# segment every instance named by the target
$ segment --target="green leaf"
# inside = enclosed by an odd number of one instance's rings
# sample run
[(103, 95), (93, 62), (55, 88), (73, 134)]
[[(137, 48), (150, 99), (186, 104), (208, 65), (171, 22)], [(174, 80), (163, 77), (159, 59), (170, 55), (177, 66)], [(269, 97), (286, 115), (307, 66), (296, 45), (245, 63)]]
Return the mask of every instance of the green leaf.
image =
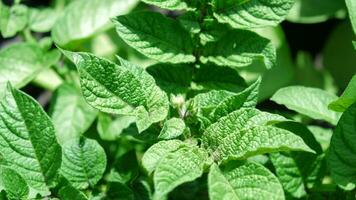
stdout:
[(356, 35), (356, 2), (352, 0), (345, 0), (347, 9), (348, 9), (349, 16), (353, 29), (353, 30)]
[(63, 84), (56, 90), (53, 98), (51, 107), (52, 113), (51, 115), (54, 126), (55, 126), (57, 139), (61, 145), (62, 144), (71, 139), (78, 138), (88, 129), (95, 119), (97, 115), (97, 111), (86, 103), (84, 99), (79, 90), (75, 86), (68, 84)]
[(214, 17), (221, 23), (227, 23), (234, 28), (239, 29), (248, 29), (259, 28), (269, 26), (275, 26), (279, 24), (285, 17), (294, 4), (294, 0), (253, 0), (247, 1), (239, 0), (235, 1), (215, 0), (213, 2)]
[(17, 32), (18, 32), (24, 29), (27, 23), (28, 17), (28, 9), (26, 6), (22, 5), (15, 5), (11, 7), (9, 7), (0, 2), (0, 29), (1, 35), (5, 38), (7, 38), (15, 36)]
[(61, 163), (61, 148), (56, 140), (54, 128), (50, 119), (43, 110), (41, 106), (31, 97), (20, 91), (8, 84), (6, 92), (0, 103), (0, 153), (9, 167), (21, 175), (26, 181), (32, 191), (32, 194), (38, 193), (45, 195), (49, 193), (48, 189), (56, 176)]
[(343, 12), (345, 7), (344, 2), (343, 0), (296, 0), (294, 5), (287, 16), (287, 20), (288, 20), (295, 23), (320, 23), (326, 21), (330, 18), (332, 18), (338, 15), (338, 13)]
[(304, 125), (294, 122), (288, 121), (275, 124), (278, 128), (282, 128), (294, 133), (302, 138), (305, 143), (314, 150), (318, 154), (314, 154), (307, 152), (283, 152), (270, 154), (271, 160), (276, 170), (277, 175), (286, 192), (291, 196), (296, 198), (300, 198), (306, 195), (306, 188), (310, 188), (315, 185), (319, 183), (323, 175), (324, 166), (322, 150), (320, 144), (316, 140), (313, 135)]
[(20, 87), (24, 86), (34, 78), (38, 74), (44, 69), (45, 69), (51, 65), (59, 59), (60, 54), (56, 51), (46, 53), (38, 46), (33, 44), (27, 43), (19, 43), (3, 48), (0, 52), (0, 94), (1, 94), (6, 85), (7, 81), (9, 81), (16, 87)]
[(83, 193), (72, 186), (69, 185), (64, 187), (59, 190), (59, 196), (61, 199), (62, 200), (88, 200), (88, 199)]
[(308, 126), (308, 128), (313, 134), (315, 138), (321, 146), (324, 152), (329, 148), (330, 142), (333, 132), (333, 130), (332, 129), (328, 129), (317, 126)]
[(234, 162), (220, 168), (215, 164), (212, 165), (209, 172), (208, 178), (209, 198), (212, 200), (224, 200), (228, 199), (233, 200), (262, 200), (269, 199), (280, 200), (284, 200), (284, 193), (280, 183), (276, 177), (267, 169), (263, 166), (259, 164), (251, 162), (239, 163)]
[(244, 89), (247, 85), (244, 80), (239, 74), (236, 70), (226, 67), (221, 67), (213, 65), (203, 65), (199, 67), (201, 68), (196, 69), (194, 75), (193, 80), (195, 84), (196, 84), (198, 88), (202, 88), (204, 90), (225, 90), (233, 92), (238, 92)]
[(199, 16), (198, 12), (186, 12), (178, 18), (179, 22), (183, 28), (189, 32), (189, 33), (194, 34), (198, 34), (201, 30), (201, 28), (199, 22)]
[(339, 185), (348, 190), (352, 190), (356, 185), (356, 147), (355, 143), (356, 139), (356, 102), (345, 111), (339, 121), (332, 137), (329, 151), (328, 162), (331, 171), (331, 175), (334, 181)]
[(193, 55), (193, 44), (191, 39), (189, 33), (184, 30), (177, 21), (166, 17), (159, 13), (149, 12), (140, 12), (118, 17), (114, 20), (116, 25), (116, 29), (120, 37), (128, 44), (147, 57), (163, 62), (176, 63), (185, 63), (194, 62), (195, 58)]
[(303, 151), (314, 152), (305, 144), (301, 138), (286, 130), (268, 125), (269, 122), (273, 121), (284, 120), (279, 116), (259, 111), (255, 109), (241, 109), (231, 113), (226, 116), (221, 118), (215, 123), (208, 127), (203, 134), (202, 141), (203, 146), (208, 149), (216, 161), (224, 161), (232, 159), (245, 159), (255, 155), (279, 151)]
[(336, 100), (337, 98), (336, 96), (320, 89), (300, 86), (289, 86), (291, 87), (286, 87), (279, 90), (272, 96), (271, 100), (279, 104), (285, 105), (286, 107), (299, 113), (307, 116), (313, 119), (324, 120), (334, 125), (339, 121), (340, 114), (333, 111), (328, 110), (328, 106), (331, 102)]
[(328, 108), (338, 112), (343, 112), (356, 101), (356, 76), (355, 74), (344, 91), (342, 95), (337, 100), (330, 103)]
[(98, 118), (97, 129), (101, 139), (106, 140), (113, 141), (119, 138), (123, 131), (127, 128), (134, 122), (135, 122), (135, 117), (129, 116), (120, 115), (115, 117), (113, 117), (109, 115), (104, 113), (100, 113)]
[(0, 186), (4, 187), (5, 190), (9, 199), (27, 199), (29, 193), (29, 189), (27, 184), (25, 180), (14, 170), (10, 168), (5, 167), (1, 167), (0, 172), (1, 172), (0, 179)]
[(136, 124), (140, 133), (152, 124), (163, 120), (167, 117), (169, 103), (167, 95), (156, 86), (155, 81), (145, 70), (124, 60), (120, 60), (121, 64), (118, 65), (108, 60), (100, 58), (88, 53), (77, 53), (64, 51), (65, 53), (75, 64), (79, 72), (82, 91), (87, 102), (94, 107), (104, 112), (116, 114), (136, 116), (137, 118)]
[(223, 35), (220, 39), (215, 42), (207, 43), (202, 53), (200, 59), (203, 63), (212, 62), (218, 65), (230, 67), (236, 69), (250, 65), (254, 62), (260, 62), (264, 64), (266, 68), (270, 68), (274, 66), (276, 61), (276, 51), (274, 47), (270, 41), (252, 32), (243, 30), (232, 30)]
[(155, 191), (154, 195), (155, 199), (160, 199), (165, 196), (175, 188), (183, 183), (190, 182), (201, 176), (202, 176), (204, 168), (208, 155), (206, 151), (196, 146), (188, 146), (179, 149), (173, 152), (168, 153), (159, 163), (156, 168), (154, 175), (154, 181)]
[(47, 8), (41, 9), (31, 8), (29, 11), (29, 17), (28, 21), (29, 27), (32, 31), (39, 32), (48, 32), (51, 30), (55, 23), (59, 14), (53, 9), (51, 8)]
[(188, 5), (185, 0), (141, 0), (144, 2), (148, 4), (149, 4), (162, 8), (172, 10), (183, 10), (188, 8)]
[(183, 120), (179, 118), (172, 118), (168, 120), (164, 123), (164, 124), (159, 136), (158, 137), (159, 139), (163, 139), (167, 140), (171, 139), (176, 138), (183, 134), (186, 128), (185, 124)]
[(104, 149), (99, 145), (97, 141), (91, 139), (81, 138), (70, 140), (63, 144), (62, 165), (60, 171), (63, 176), (77, 189), (86, 189), (88, 186), (93, 187), (102, 177), (106, 167), (106, 155)]
[(78, 41), (89, 37), (103, 30), (103, 29), (107, 29), (110, 23), (110, 18), (115, 17), (115, 16), (128, 13), (130, 10), (134, 8), (138, 1), (139, 0), (78, 0), (70, 3), (61, 14), (58, 18), (53, 28), (51, 33), (53, 39), (55, 43), (61, 46), (69, 46), (73, 43)]
[(184, 93), (187, 91), (191, 84), (193, 73), (193, 66), (188, 65), (184, 64), (175, 64), (159, 63), (154, 65), (150, 66), (146, 69), (149, 74), (153, 76), (156, 81), (158, 86), (163, 90), (168, 93), (173, 93), (175, 94)]
[(142, 165), (146, 170), (149, 174), (153, 172), (161, 161), (168, 153), (176, 151), (176, 150), (185, 145), (182, 141), (178, 140), (169, 140), (167, 141), (161, 141), (155, 144), (148, 149), (145, 153), (142, 158)]
[(198, 119), (202, 124), (203, 129), (211, 124), (215, 122), (220, 118), (227, 115), (232, 112), (241, 108), (252, 108), (256, 106), (258, 98), (258, 94), (260, 79), (257, 80), (257, 81), (243, 91), (239, 93), (234, 93), (223, 91), (211, 91), (207, 93), (200, 94), (194, 97), (192, 107), (191, 109)]

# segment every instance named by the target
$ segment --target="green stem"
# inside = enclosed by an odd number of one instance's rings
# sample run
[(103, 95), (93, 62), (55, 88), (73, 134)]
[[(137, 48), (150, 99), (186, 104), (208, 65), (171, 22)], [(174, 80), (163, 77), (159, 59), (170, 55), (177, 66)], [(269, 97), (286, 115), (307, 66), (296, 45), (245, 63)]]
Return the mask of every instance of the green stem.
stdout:
[(22, 36), (25, 41), (28, 42), (36, 43), (36, 40), (31, 33), (30, 29), (27, 28), (22, 31)]

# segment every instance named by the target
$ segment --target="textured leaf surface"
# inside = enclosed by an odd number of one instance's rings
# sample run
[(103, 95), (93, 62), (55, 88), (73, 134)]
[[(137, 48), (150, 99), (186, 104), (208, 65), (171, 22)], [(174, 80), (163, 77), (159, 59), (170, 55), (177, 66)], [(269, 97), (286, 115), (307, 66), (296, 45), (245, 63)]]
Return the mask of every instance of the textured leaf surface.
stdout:
[(56, 131), (57, 139), (61, 145), (62, 144), (71, 139), (77, 138), (88, 129), (95, 119), (97, 115), (97, 110), (96, 110), (86, 103), (79, 90), (73, 86), (68, 84), (64, 84), (59, 87), (56, 91), (53, 98), (52, 102), (53, 104), (51, 108), (52, 110), (52, 115), (51, 115)]
[(65, 186), (59, 190), (59, 195), (62, 200), (88, 200), (88, 199), (82, 192), (71, 186)]
[(171, 118), (165, 122), (158, 138), (163, 139), (167, 139), (165, 140), (172, 139), (178, 137), (184, 133), (186, 127), (184, 122), (182, 119), (178, 118)]
[(164, 120), (167, 115), (168, 111), (168, 96), (156, 86), (155, 81), (145, 70), (135, 65), (131, 64), (126, 61), (120, 60), (121, 66), (105, 59), (100, 58), (88, 53), (76, 53), (66, 52), (67, 56), (75, 63), (78, 68), (83, 95), (88, 103), (94, 107), (102, 111), (114, 114), (135, 115), (137, 116), (137, 125), (140, 132), (148, 128), (153, 123)]
[(0, 29), (1, 35), (5, 38), (12, 37), (16, 35), (16, 33), (24, 29), (27, 23), (27, 18), (28, 10), (26, 6), (22, 5), (15, 5), (11, 7), (9, 7), (0, 2)]
[(234, 1), (214, 0), (214, 15), (217, 20), (222, 23), (227, 23), (234, 28), (241, 29), (248, 29), (264, 27), (269, 26), (275, 26), (281, 22), (285, 17), (293, 6), (294, 0), (266, 0)]
[(26, 182), (17, 172), (12, 169), (5, 167), (1, 167), (0, 172), (1, 172), (0, 179), (0, 185), (3, 186), (6, 192), (9, 199), (27, 199), (29, 193), (29, 189)]
[(61, 163), (61, 148), (56, 140), (54, 128), (49, 118), (38, 103), (34, 99), (20, 91), (8, 85), (6, 92), (0, 103), (0, 152), (10, 168), (14, 170), (22, 176), (26, 181), (30, 188), (34, 189), (33, 193), (39, 192), (42, 194), (47, 194), (49, 186), (57, 174), (58, 169)]
[(57, 52), (53, 52), (45, 53), (41, 48), (36, 45), (31, 44), (27, 43), (20, 43), (9, 46), (5, 48), (0, 51), (0, 94), (5, 87), (8, 80), (16, 87), (21, 87), (25, 85), (29, 82), (40, 72), (47, 67), (49, 67), (52, 63), (47, 60), (53, 56), (58, 56)]
[[(347, 87), (341, 96), (337, 100), (332, 102), (329, 104), (329, 108), (335, 111), (342, 112), (344, 111), (351, 105), (355, 102), (356, 102), (356, 75), (354, 75)], [(355, 5), (356, 7), (356, 4)]]
[(184, 183), (192, 181), (199, 177), (203, 174), (204, 165), (207, 159), (208, 155), (204, 150), (199, 148), (195, 146), (189, 146), (178, 149), (179, 150), (175, 151), (167, 154), (158, 164), (154, 174), (154, 178), (155, 192), (154, 197), (163, 197), (166, 195), (176, 187)]
[(80, 138), (82, 139), (74, 139), (66, 142), (63, 146), (62, 165), (60, 170), (62, 175), (76, 188), (80, 189), (84, 189), (90, 186), (94, 186), (102, 177), (106, 167), (106, 155), (104, 149), (99, 145), (97, 141), (90, 139)]
[[(231, 113), (226, 116), (221, 118), (215, 123), (208, 127), (205, 131), (202, 138), (203, 146), (209, 150), (216, 161), (222, 161), (232, 159), (241, 159), (260, 154), (271, 152), (291, 150), (313, 152), (303, 141), (301, 138), (286, 130), (267, 125), (268, 122), (274, 120), (279, 120), (284, 119), (279, 116), (261, 112), (255, 109), (242, 109)], [(254, 119), (260, 119), (255, 121)]]
[(276, 103), (285, 105), (286, 107), (299, 113), (305, 115), (314, 119), (324, 120), (332, 124), (336, 124), (340, 116), (340, 114), (330, 110), (328, 110), (328, 106), (331, 102), (336, 100), (337, 98), (336, 96), (320, 89), (315, 88), (311, 88), (300, 86), (292, 86), (284, 88), (279, 90), (272, 96), (271, 100), (276, 102)]
[(176, 63), (183, 63), (194, 62), (195, 58), (193, 55), (193, 44), (188, 32), (183, 29), (178, 22), (168, 18), (159, 13), (147, 12), (140, 12), (118, 17), (114, 20), (116, 24), (116, 29), (120, 37), (129, 45), (147, 57), (163, 62)]
[(79, 1), (72, 2), (68, 5), (58, 18), (51, 32), (54, 42), (61, 46), (67, 45), (72, 42), (89, 37), (101, 30), (105, 28), (110, 22), (110, 18), (114, 17), (118, 15), (127, 13), (137, 4), (138, 0), (77, 0)]
[(262, 165), (250, 162), (243, 163), (245, 164), (237, 163), (230, 163), (226, 166), (221, 169), (215, 164), (212, 165), (208, 176), (208, 180), (209, 196), (211, 200), (227, 200), (225, 199), (234, 200), (263, 200), (267, 199), (284, 200), (284, 193), (280, 183), (276, 177), (267, 169)]
[(244, 79), (240, 76), (236, 70), (226, 67), (221, 67), (213, 65), (203, 65), (199, 67), (201, 68), (196, 69), (194, 75), (193, 80), (195, 84), (203, 90), (209, 89), (210, 90), (225, 90), (233, 92), (239, 92), (245, 88), (247, 86)]
[(161, 161), (168, 153), (173, 152), (180, 148), (180, 147), (185, 146), (183, 142), (179, 140), (169, 140), (167, 141), (161, 141), (155, 144), (148, 149), (145, 153), (142, 158), (142, 164), (148, 173), (152, 173), (156, 168), (157, 166)]
[(356, 130), (356, 102), (344, 112), (336, 128), (332, 137), (330, 147), (328, 161), (330, 168), (332, 177), (335, 182), (341, 186), (347, 189), (351, 189), (355, 188), (356, 182)]
[(270, 41), (252, 32), (243, 30), (233, 30), (228, 32), (224, 35), (218, 41), (209, 43), (206, 45), (200, 58), (203, 63), (212, 62), (218, 65), (223, 66), (234, 68), (246, 67), (254, 62), (260, 62), (264, 64), (268, 68), (273, 67), (276, 61), (276, 51)]
[(186, 4), (185, 0), (141, 0), (144, 2), (148, 4), (154, 5), (165, 9), (174, 10), (178, 10), (187, 9), (188, 7), (187, 2)]

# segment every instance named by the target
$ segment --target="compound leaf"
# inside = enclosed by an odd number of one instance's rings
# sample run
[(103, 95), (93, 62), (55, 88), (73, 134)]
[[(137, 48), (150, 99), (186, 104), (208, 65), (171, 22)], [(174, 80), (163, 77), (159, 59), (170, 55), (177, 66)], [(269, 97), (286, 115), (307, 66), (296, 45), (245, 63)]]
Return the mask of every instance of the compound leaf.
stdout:
[(193, 55), (193, 44), (188, 32), (183, 29), (177, 21), (166, 17), (159, 13), (147, 12), (139, 12), (131, 14), (117, 17), (114, 21), (116, 25), (116, 29), (120, 37), (128, 44), (147, 57), (163, 62), (176, 63), (185, 63), (194, 62), (195, 58)]
[(106, 167), (106, 155), (104, 149), (99, 145), (97, 141), (91, 139), (79, 138), (70, 140), (63, 144), (62, 166), (60, 170), (62, 175), (70, 182), (73, 187), (80, 189), (85, 189), (89, 186), (94, 186), (102, 177)]

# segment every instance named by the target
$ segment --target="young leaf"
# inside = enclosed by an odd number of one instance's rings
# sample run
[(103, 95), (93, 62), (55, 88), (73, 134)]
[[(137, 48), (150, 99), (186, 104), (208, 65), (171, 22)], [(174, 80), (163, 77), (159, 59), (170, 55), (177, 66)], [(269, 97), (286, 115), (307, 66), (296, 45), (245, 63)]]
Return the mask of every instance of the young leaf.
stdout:
[(356, 147), (355, 143), (356, 139), (356, 102), (345, 111), (339, 121), (332, 137), (330, 147), (328, 159), (328, 163), (330, 167), (332, 177), (335, 182), (339, 185), (348, 190), (352, 190), (356, 185)]
[(39, 32), (48, 32), (51, 30), (55, 23), (59, 14), (53, 9), (49, 8), (40, 9), (32, 8), (29, 11), (29, 17), (28, 21), (29, 27), (32, 31)]
[(188, 3), (187, 5), (186, 0), (142, 0), (143, 2), (166, 9), (173, 10), (180, 10), (187, 9), (188, 7)]
[(207, 43), (202, 53), (200, 59), (203, 63), (212, 62), (218, 65), (230, 67), (236, 69), (250, 65), (254, 62), (258, 61), (263, 63), (267, 67), (265, 68), (270, 68), (274, 66), (276, 61), (276, 51), (274, 47), (270, 41), (260, 36), (253, 32), (242, 30), (231, 30), (215, 42)]
[(94, 186), (102, 177), (106, 167), (106, 155), (104, 149), (99, 145), (97, 141), (90, 139), (83, 138), (70, 140), (63, 144), (62, 165), (60, 171), (63, 176), (76, 188), (81, 189), (85, 189), (89, 186)]
[(278, 180), (268, 169), (261, 165), (251, 162), (240, 163), (232, 162), (221, 168), (220, 168), (215, 164), (212, 165), (209, 172), (208, 178), (209, 198), (212, 200), (223, 200), (227, 199), (234, 200), (249, 200), (247, 199), (260, 200), (270, 199), (279, 200), (284, 200), (284, 193), (281, 185)]
[(28, 9), (26, 6), (22, 5), (15, 5), (11, 7), (4, 5), (1, 0), (0, 5), (0, 29), (1, 35), (5, 38), (12, 37), (16, 35), (16, 33), (24, 29), (27, 23), (28, 17), (27, 19)]
[(182, 147), (185, 145), (182, 141), (178, 140), (169, 140), (167, 141), (161, 141), (155, 144), (148, 149), (145, 153), (142, 158), (142, 165), (146, 170), (149, 174), (153, 172), (161, 161), (168, 153), (173, 152)]
[(136, 115), (137, 119), (136, 123), (140, 132), (148, 128), (153, 123), (159, 122), (166, 118), (168, 111), (168, 104), (169, 104), (167, 95), (156, 86), (155, 81), (145, 70), (135, 65), (131, 64), (126, 61), (120, 60), (121, 66), (105, 59), (100, 58), (88, 53), (81, 53), (67, 52), (64, 53), (74, 62), (77, 67), (79, 72), (81, 85), (84, 97), (90, 105), (104, 112), (115, 114), (130, 115)]
[(9, 81), (16, 87), (21, 87), (25, 85), (33, 79), (38, 74), (44, 69), (48, 67), (58, 60), (60, 55), (57, 51), (47, 52), (49, 53), (44, 52), (39, 46), (33, 44), (27, 43), (19, 43), (17, 44), (11, 45), (5, 48), (0, 51), (0, 94), (1, 94), (6, 85), (7, 81)]
[(349, 16), (353, 29), (353, 30), (356, 35), (356, 2), (352, 0), (345, 0), (347, 9), (348, 9)]
[(38, 103), (33, 98), (14, 88), (9, 83), (4, 96), (0, 102), (0, 152), (10, 168), (14, 170), (22, 176), (26, 181), (33, 193), (40, 193), (43, 195), (48, 194), (48, 189), (52, 182), (56, 176), (61, 163), (61, 148), (57, 142), (53, 125), (49, 118)]
[(97, 129), (101, 139), (106, 140), (113, 141), (117, 139), (118, 139), (124, 130), (124, 129), (128, 128), (131, 124), (135, 122), (135, 117), (121, 115), (114, 118), (108, 114), (102, 113), (100, 113), (98, 117)]
[(167, 140), (179, 137), (181, 135), (182, 135), (185, 130), (186, 127), (184, 122), (182, 119), (178, 118), (172, 118), (168, 120), (164, 123), (164, 124), (159, 136), (158, 137), (159, 139), (163, 139)]
[(116, 29), (120, 37), (128, 44), (147, 57), (163, 62), (176, 63), (185, 63), (194, 62), (195, 58), (193, 55), (193, 44), (191, 39), (189, 33), (184, 30), (177, 21), (166, 17), (159, 13), (147, 12), (140, 12), (118, 17), (113, 21), (116, 23)]
[(275, 26), (279, 24), (285, 17), (294, 4), (294, 0), (256, 0), (244, 1), (240, 0), (236, 1), (215, 0), (213, 1), (214, 17), (221, 23), (227, 23), (234, 28), (239, 29), (248, 29), (259, 28), (269, 26)]
[(67, 84), (63, 84), (56, 90), (53, 98), (51, 108), (52, 112), (51, 116), (56, 130), (57, 139), (61, 145), (62, 144), (71, 139), (78, 138), (82, 134), (88, 129), (95, 119), (97, 115), (97, 110), (96, 110), (87, 104), (82, 96), (75, 86)]
[(336, 100), (337, 98), (336, 96), (320, 89), (315, 88), (311, 88), (300, 86), (289, 86), (291, 87), (286, 87), (279, 90), (272, 96), (271, 100), (276, 102), (276, 103), (285, 105), (286, 107), (299, 113), (305, 115), (314, 119), (323, 120), (335, 125), (339, 119), (340, 114), (333, 111), (328, 110), (328, 106), (331, 102)]
[[(301, 138), (286, 130), (267, 125), (268, 122), (274, 120), (279, 120), (284, 119), (277, 115), (273, 115), (261, 112), (255, 109), (241, 109), (221, 118), (215, 123), (208, 127), (203, 134), (202, 140), (203, 146), (209, 150), (216, 161), (223, 161), (231, 159), (244, 159), (251, 156), (271, 152), (292, 150), (293, 151), (303, 151), (314, 152), (305, 144)], [(255, 121), (253, 120), (257, 118), (260, 120)]]
[(165, 196), (175, 188), (180, 185), (184, 183), (192, 181), (201, 176), (203, 173), (204, 168), (208, 155), (206, 151), (198, 147), (194, 146), (188, 146), (179, 149), (176, 151), (167, 154), (158, 164), (155, 171), (154, 175), (154, 179), (155, 191), (154, 195), (156, 199), (160, 199)]
[(70, 3), (61, 14), (58, 18), (53, 28), (51, 33), (53, 39), (55, 43), (61, 46), (67, 46), (74, 42), (91, 36), (101, 30), (106, 28), (109, 23), (111, 18), (121, 14), (125, 14), (129, 12), (137, 4), (138, 0), (78, 0)]
[(29, 193), (29, 189), (27, 184), (25, 180), (14, 170), (10, 168), (5, 167), (1, 167), (0, 170), (0, 186), (4, 187), (5, 190), (9, 199), (27, 199)]
[(356, 75), (354, 75), (347, 87), (341, 96), (340, 98), (335, 101), (334, 101), (329, 104), (329, 108), (335, 111), (339, 112), (343, 112), (351, 105), (355, 102), (356, 102)]

